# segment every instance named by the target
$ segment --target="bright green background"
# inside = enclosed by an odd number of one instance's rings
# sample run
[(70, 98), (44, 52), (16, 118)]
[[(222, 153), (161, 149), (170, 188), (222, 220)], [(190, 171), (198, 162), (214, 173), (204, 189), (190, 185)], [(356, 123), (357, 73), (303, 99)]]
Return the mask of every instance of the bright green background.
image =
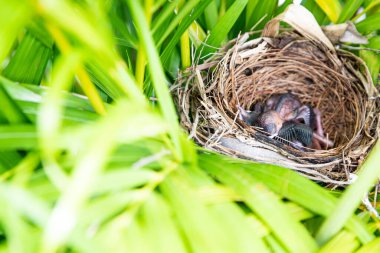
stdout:
[[(196, 147), (180, 128), (169, 90), (179, 70), (190, 66), (194, 57), (206, 57), (227, 41), (242, 32), (261, 29), (270, 18), (284, 10), (292, 1), (286, 1), (279, 7), (277, 1), (239, 0), (192, 0), (186, 1), (170, 0), (70, 0), (0, 0), (0, 227), (0, 252), (201, 252), (361, 252), (380, 252), (379, 221), (360, 205), (362, 197), (372, 187), (380, 173), (380, 144), (376, 144), (360, 171), (358, 179), (343, 192), (331, 192), (287, 169), (228, 158)], [(312, 12), (321, 25), (362, 19), (357, 25), (358, 30), (369, 38), (368, 48), (380, 49), (380, 1), (356, 0), (306, 0), (301, 3)], [(356, 51), (367, 63), (376, 84), (378, 79), (380, 60), (376, 51)], [(377, 203), (376, 195), (369, 198)], [(357, 12), (360, 7), (365, 16)]]

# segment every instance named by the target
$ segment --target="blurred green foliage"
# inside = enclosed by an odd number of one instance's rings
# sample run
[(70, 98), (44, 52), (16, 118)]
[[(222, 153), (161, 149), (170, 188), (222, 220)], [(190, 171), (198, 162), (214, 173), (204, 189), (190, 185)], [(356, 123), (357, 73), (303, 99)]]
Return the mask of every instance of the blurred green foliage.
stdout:
[[(363, 167), (358, 181), (341, 194), (333, 193), (288, 169), (229, 158), (197, 147), (180, 128), (169, 90), (179, 70), (187, 67), (200, 56), (205, 57), (242, 32), (261, 30), (267, 21), (284, 10), (291, 2), (244, 0), (172, 0), (102, 0), (18, 1), (0, 0), (0, 204), (0, 252), (179, 252), (378, 252), (380, 247), (379, 234), (379, 221), (366, 210), (357, 209), (363, 193), (369, 190), (378, 175), (379, 149), (378, 143)], [(356, 28), (369, 37), (369, 44), (361, 48), (379, 49), (380, 1), (303, 0), (302, 4), (313, 13), (321, 25), (359, 20)], [(380, 65), (379, 52), (361, 50), (359, 54), (366, 62), (373, 78), (377, 82)]]

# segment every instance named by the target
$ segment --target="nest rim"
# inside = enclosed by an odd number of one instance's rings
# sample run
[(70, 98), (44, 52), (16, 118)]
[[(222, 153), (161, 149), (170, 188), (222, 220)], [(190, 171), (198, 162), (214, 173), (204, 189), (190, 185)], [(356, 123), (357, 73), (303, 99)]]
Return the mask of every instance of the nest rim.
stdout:
[[(294, 166), (287, 164), (283, 161), (276, 164), (297, 170), (313, 180), (330, 183), (335, 185), (348, 183), (350, 179), (350, 173), (354, 172), (364, 159), (378, 137), (379, 127), (379, 116), (376, 112), (376, 106), (379, 106), (379, 102), (371, 98), (380, 96), (374, 87), (367, 68), (364, 62), (353, 54), (347, 51), (338, 49), (334, 53), (321, 43), (304, 37), (296, 31), (288, 29), (275, 38), (262, 37), (252, 40), (244, 41), (245, 34), (231, 41), (217, 53), (200, 65), (195, 64), (177, 80), (177, 84), (172, 89), (175, 94), (175, 100), (180, 113), (182, 126), (190, 132), (190, 136), (203, 146), (214, 151), (241, 158), (262, 162), (277, 163), (266, 160), (254, 159), (220, 144), (220, 140), (225, 136), (229, 137), (234, 130), (239, 134), (233, 133), (234, 138), (250, 146), (260, 143), (262, 149), (271, 150), (294, 162)], [(249, 56), (246, 51), (253, 51), (264, 42), (269, 46), (273, 46), (273, 39), (284, 38), (284, 36), (297, 37), (296, 42), (309, 43), (321, 50), (331, 63), (336, 64), (334, 70), (339, 69), (345, 71), (335, 73), (334, 78), (338, 80), (347, 78), (347, 73), (353, 80), (349, 80), (342, 85), (343, 89), (354, 89), (348, 94), (353, 102), (354, 108), (344, 108), (350, 112), (355, 123), (346, 142), (340, 141), (337, 146), (327, 150), (320, 150), (312, 152), (303, 152), (273, 142), (257, 128), (249, 127), (237, 117), (237, 103), (243, 107), (248, 108), (258, 101), (265, 102), (266, 98), (239, 100), (234, 91), (228, 85), (236, 87), (236, 84), (229, 83), (219, 84), (217, 80), (221, 80), (227, 75), (241, 83), (244, 79), (238, 80), (247, 66), (253, 62), (257, 64), (261, 58)], [(226, 126), (218, 133), (218, 127), (211, 131), (213, 124), (203, 126), (207, 117), (220, 118), (216, 121)], [(309, 103), (315, 107), (322, 102), (308, 100), (304, 95), (306, 93), (291, 91), (300, 97), (301, 103)], [(239, 51), (252, 59), (248, 63), (237, 61)], [(270, 87), (266, 86), (265, 92), (271, 94), (284, 93), (284, 88), (270, 92)], [(220, 96), (221, 86), (231, 89), (228, 97), (225, 93)], [(189, 94), (196, 95), (197, 105), (192, 104)], [(198, 115), (202, 107), (209, 111), (207, 115)], [(329, 94), (341, 94), (332, 89)], [(325, 110), (321, 110), (325, 115), (325, 123), (328, 116)], [(254, 142), (250, 144), (249, 138), (254, 138)], [(215, 91), (214, 96), (210, 96), (210, 91)], [(231, 66), (232, 61), (239, 66)], [(339, 105), (345, 104), (341, 100)], [(221, 98), (216, 99), (217, 94)], [(226, 103), (227, 100), (234, 103)], [(253, 74), (258, 72), (252, 70)], [(290, 86), (286, 86), (288, 91)]]

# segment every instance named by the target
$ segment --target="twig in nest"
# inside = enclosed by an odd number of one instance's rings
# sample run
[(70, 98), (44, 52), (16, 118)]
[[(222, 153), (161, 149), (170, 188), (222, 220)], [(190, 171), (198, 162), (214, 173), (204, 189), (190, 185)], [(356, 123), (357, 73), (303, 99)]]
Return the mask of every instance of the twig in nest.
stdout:
[(346, 48), (352, 50), (360, 50), (358, 51), (362, 50), (375, 52), (376, 54), (380, 54), (380, 50), (371, 48), (360, 47), (356, 47), (343, 44), (340, 44), (341, 47)]

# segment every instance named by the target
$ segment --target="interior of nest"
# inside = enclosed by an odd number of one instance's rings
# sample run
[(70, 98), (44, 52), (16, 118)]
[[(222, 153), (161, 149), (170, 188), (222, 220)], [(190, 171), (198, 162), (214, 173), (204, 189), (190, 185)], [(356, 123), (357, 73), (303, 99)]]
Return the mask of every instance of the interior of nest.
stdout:
[[(228, 66), (228, 74), (225, 73), (213, 81), (219, 83), (213, 91), (213, 96), (223, 108), (231, 118), (235, 118), (239, 107), (251, 111), (257, 103), (265, 103), (275, 94), (285, 94), (289, 92), (297, 97), (301, 103), (318, 109), (321, 114), (321, 121), (325, 137), (332, 141), (333, 145), (317, 152), (321, 154), (339, 153), (348, 146), (360, 141), (357, 136), (364, 123), (363, 117), (365, 113), (368, 99), (364, 89), (355, 73), (359, 66), (343, 53), (337, 55), (332, 53), (321, 45), (304, 39), (293, 33), (283, 35), (274, 39), (266, 39), (264, 43), (250, 49), (245, 49), (244, 45), (236, 46), (235, 55), (226, 55), (218, 66), (220, 72), (224, 70), (219, 66)], [(251, 133), (260, 132), (260, 128), (254, 127), (248, 127), (244, 121), (236, 120), (236, 122)], [(222, 83), (220, 77), (227, 78)], [(313, 149), (308, 149), (308, 151), (316, 152)]]

